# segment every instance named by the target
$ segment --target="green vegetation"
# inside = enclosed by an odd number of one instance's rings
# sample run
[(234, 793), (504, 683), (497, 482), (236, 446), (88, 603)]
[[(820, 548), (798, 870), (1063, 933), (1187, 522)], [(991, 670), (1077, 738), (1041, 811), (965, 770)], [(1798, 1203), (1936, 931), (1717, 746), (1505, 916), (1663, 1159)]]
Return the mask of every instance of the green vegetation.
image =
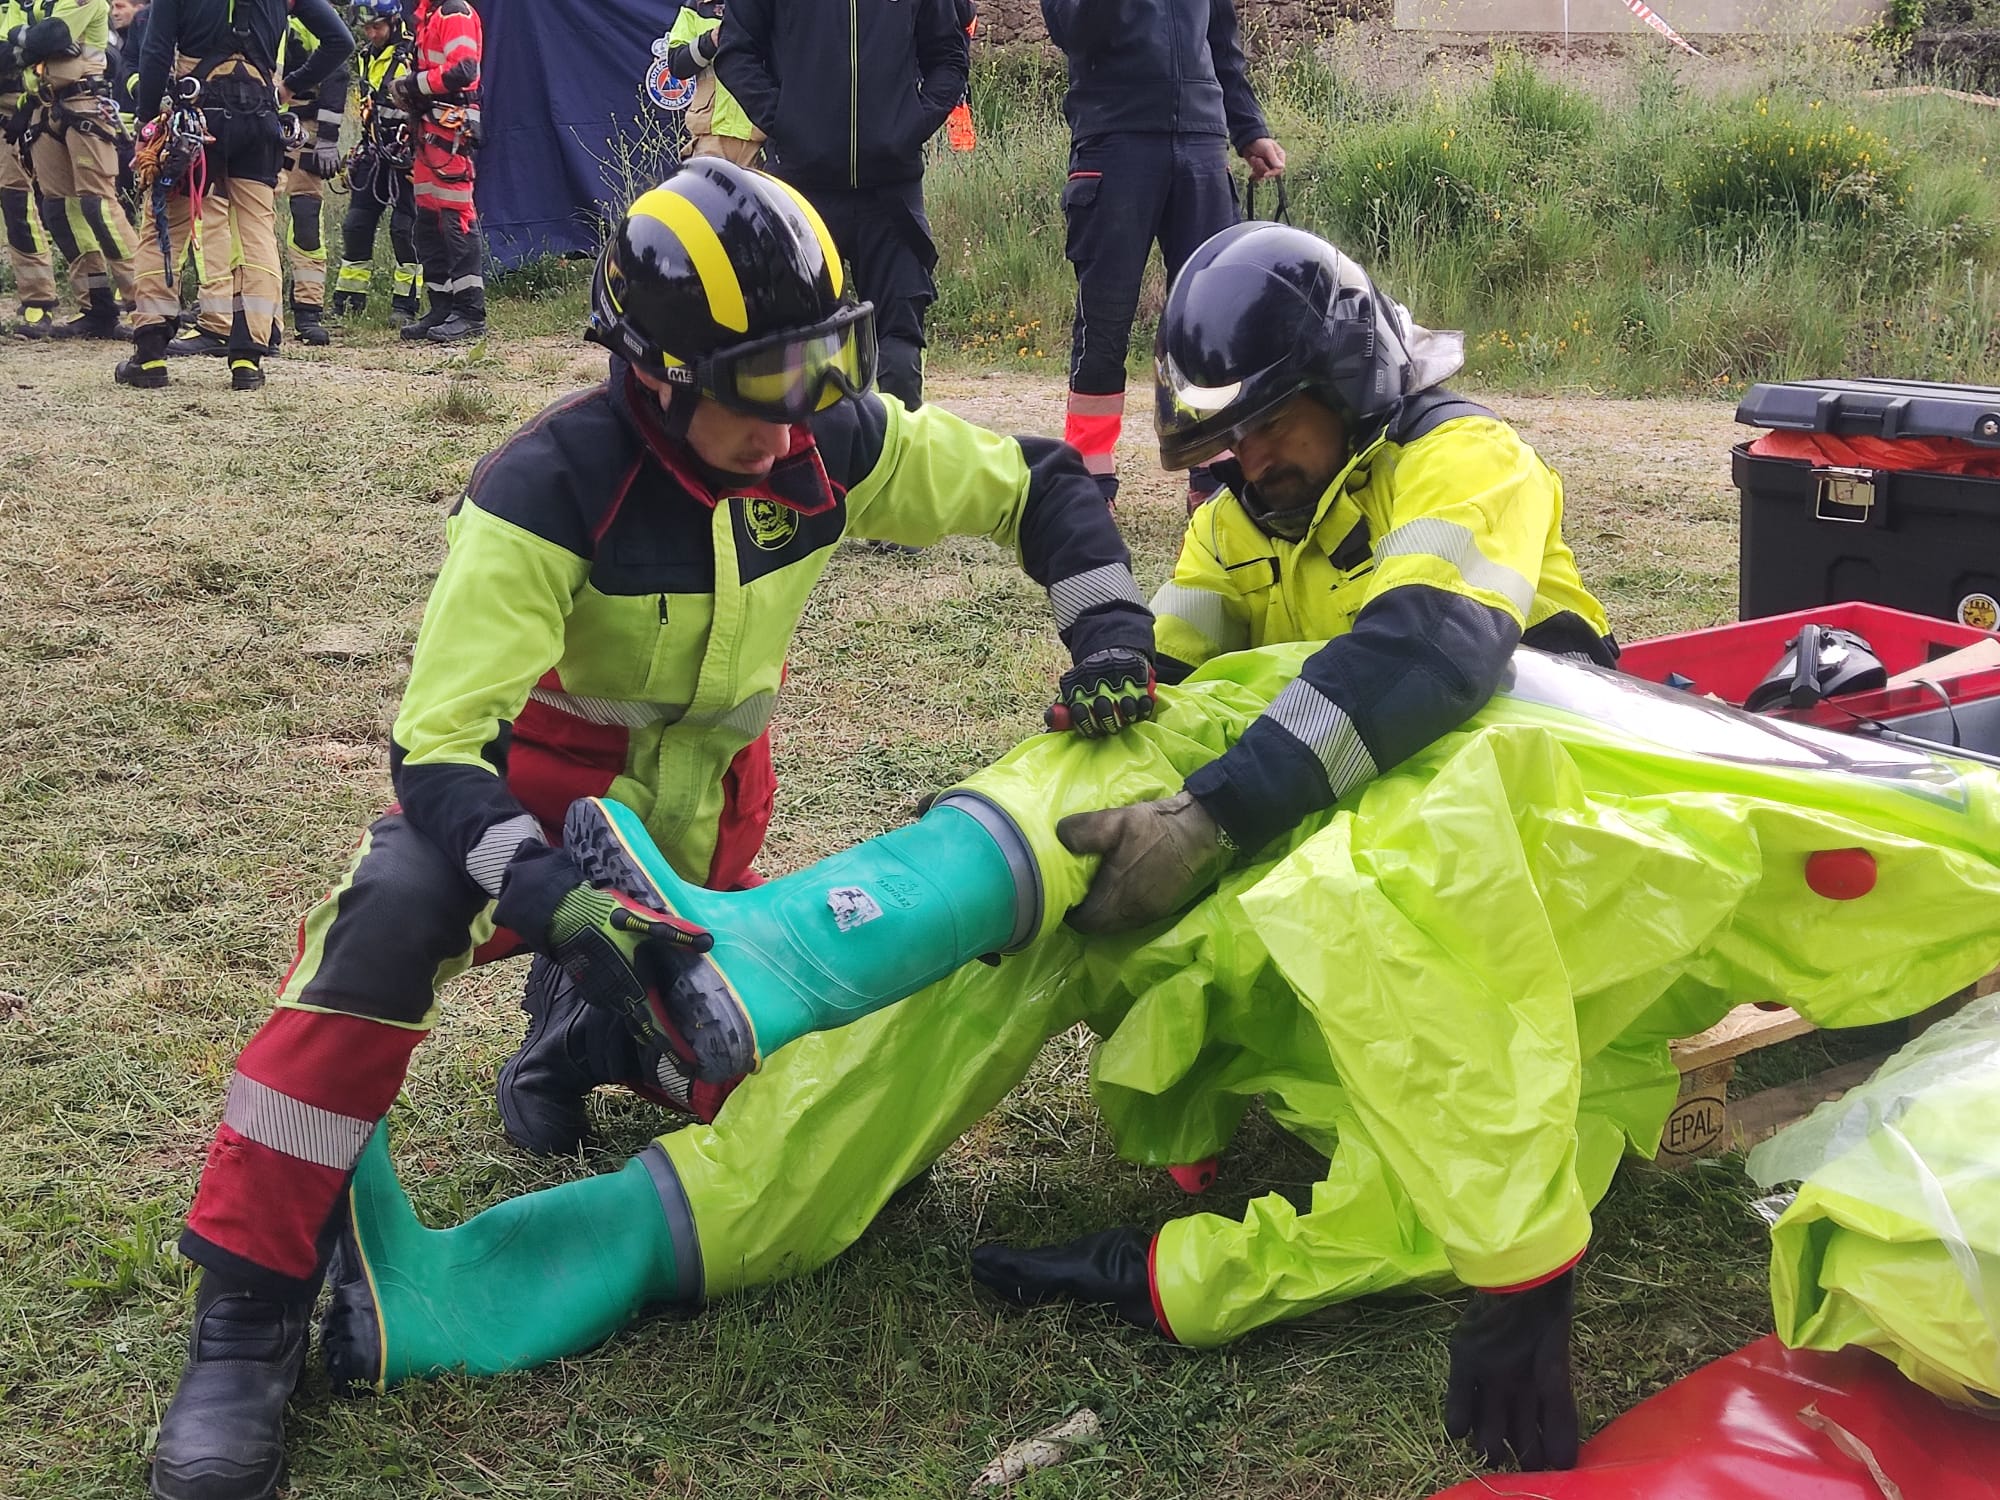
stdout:
[[(1517, 56), (1502, 56), (1487, 78), (1460, 94), (1382, 90), (1303, 50), (1263, 70), (1260, 92), (1290, 156), (1292, 218), (1347, 247), (1426, 323), (1466, 329), (1471, 377), (1514, 389), (1584, 388), (1620, 394), (1727, 390), (1756, 379), (1843, 374), (1986, 381), (2000, 376), (2000, 232), (2000, 120), (1945, 97), (1869, 97), (1866, 68), (1792, 64), (1760, 88), (1711, 98), (1694, 95), (1658, 60), (1637, 63), (1616, 105), (1602, 103)], [(1024, 367), (1060, 370), (1073, 291), (1058, 200), (1068, 138), (1059, 113), (1060, 78), (1019, 54), (983, 64), (974, 83), (982, 136), (977, 152), (934, 161), (927, 194), (941, 255), (933, 345)], [(1134, 364), (1142, 364), (1162, 295), (1156, 271), (1134, 337)]]

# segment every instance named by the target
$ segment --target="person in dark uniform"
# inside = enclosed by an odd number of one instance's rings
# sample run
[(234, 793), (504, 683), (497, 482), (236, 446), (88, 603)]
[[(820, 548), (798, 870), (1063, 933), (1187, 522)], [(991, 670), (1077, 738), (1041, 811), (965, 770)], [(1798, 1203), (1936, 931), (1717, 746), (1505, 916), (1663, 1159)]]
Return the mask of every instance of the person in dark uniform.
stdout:
[[(1049, 35), (1067, 55), (1070, 81), (1063, 108), (1072, 130), (1070, 168), (1063, 194), (1067, 256), (1076, 270), (1078, 292), (1073, 322), (1070, 390), (1063, 437), (1079, 450), (1109, 501), (1118, 491), (1114, 451), (1122, 428), (1128, 347), (1147, 257), (1157, 241), (1170, 285), (1193, 249), (1237, 220), (1227, 152), (1232, 143), (1257, 181), (1283, 172), (1286, 157), (1266, 125), (1247, 78), (1232, 0), (1132, 0), (1115, 7), (1086, 0), (1041, 0)], [(1189, 474), (1190, 511), (1216, 487), (1203, 467)]]
[(766, 137), (765, 168), (802, 191), (828, 226), (843, 257), (851, 263), (858, 293), (876, 305), (880, 388), (913, 410), (922, 404), (924, 313), (934, 299), (936, 254), (923, 203), (923, 149), (966, 93), (970, 48), (957, 0), (855, 0), (851, 6), (780, 5), (776, 0), (729, 0), (714, 65), (716, 78)]

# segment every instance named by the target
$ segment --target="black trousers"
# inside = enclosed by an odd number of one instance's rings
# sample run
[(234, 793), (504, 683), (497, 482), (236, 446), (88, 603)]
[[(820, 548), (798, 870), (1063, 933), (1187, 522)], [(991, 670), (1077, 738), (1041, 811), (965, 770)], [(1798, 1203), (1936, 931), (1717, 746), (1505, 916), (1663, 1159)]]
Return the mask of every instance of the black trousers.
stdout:
[(414, 241), (415, 210), (412, 185), (407, 175), (390, 169), (378, 157), (368, 155), (350, 170), (350, 199), (341, 224), (343, 260), (352, 263), (372, 262), (376, 235), (384, 211), (389, 212), (392, 249), (398, 264), (413, 264), (419, 260)]
[(1082, 394), (1115, 394), (1125, 389), (1127, 353), (1146, 263), (1153, 244), (1159, 244), (1169, 284), (1196, 247), (1237, 220), (1237, 212), (1225, 141), (1221, 136), (1187, 136), (1164, 133), (1120, 133), (1091, 138), (1074, 144), (1062, 202), (1067, 230), (1065, 254), (1075, 268), (1078, 284), (1071, 348), (1071, 389)]
[(938, 258), (924, 209), (921, 179), (907, 183), (867, 189), (800, 188), (825, 222), (843, 258), (850, 264), (857, 295), (874, 303), (879, 357), (878, 386), (913, 410), (922, 404), (924, 316), (937, 294), (933, 275)]
[(426, 287), (433, 297), (445, 296), (454, 299), (455, 309), (469, 319), (483, 320), (486, 312), (481, 238), (475, 220), (452, 210), (420, 207), (415, 211), (414, 240), (417, 257), (424, 269)]

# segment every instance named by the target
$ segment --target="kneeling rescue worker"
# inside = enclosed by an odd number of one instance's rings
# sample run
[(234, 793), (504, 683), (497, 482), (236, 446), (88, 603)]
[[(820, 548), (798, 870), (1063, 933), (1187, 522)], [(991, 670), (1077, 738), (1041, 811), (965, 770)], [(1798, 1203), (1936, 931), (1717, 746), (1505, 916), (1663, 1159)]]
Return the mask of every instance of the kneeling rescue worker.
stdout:
[(573, 800), (611, 793), (637, 813), (681, 876), (721, 890), (749, 883), (776, 794), (767, 730), (790, 641), (813, 586), (846, 532), (921, 546), (951, 534), (985, 535), (1017, 550), (1026, 573), (1047, 589), (1058, 632), (1076, 660), (1060, 688), (1083, 733), (1111, 733), (1151, 713), (1152, 624), (1112, 518), (1074, 451), (1054, 440), (997, 437), (931, 406), (914, 412), (869, 390), (876, 364), (871, 307), (843, 294), (841, 263), (824, 225), (791, 187), (721, 160), (702, 158), (636, 202), (598, 263), (590, 337), (614, 352), (607, 381), (553, 404), (478, 466), (448, 525), (450, 552), (430, 597), (393, 738), (391, 772), (399, 808), (375, 822), (334, 891), (308, 915), (275, 1012), (240, 1055), (181, 1246), (203, 1269), (186, 1372), (161, 1424), (151, 1486), (164, 1500), (240, 1500), (271, 1495), (283, 1467), (283, 1409), (304, 1364), (309, 1316), (344, 1189), (365, 1142), (402, 1085), (409, 1057), (435, 1020), (437, 986), (478, 960), (528, 948), (595, 982), (645, 986), (661, 947), (699, 948), (708, 935), (584, 878), (584, 852), (551, 845)]
[[(1172, 579), (1153, 598), (1160, 679), (1173, 682), (1216, 654), (1287, 641), (1328, 639), (1228, 752), (1191, 775), (1176, 797), (1065, 817), (1056, 832), (1071, 851), (1103, 856), (1087, 897), (1068, 919), (1084, 932), (1117, 932), (1165, 919), (1208, 889), (1240, 851), (1253, 855), (1295, 826), (1466, 721), (1495, 693), (1517, 644), (1614, 666), (1618, 648), (1563, 539), (1561, 481), (1505, 422), (1440, 385), (1463, 363), (1458, 339), (1421, 328), (1340, 250), (1296, 228), (1260, 222), (1224, 230), (1197, 249), (1172, 287), (1156, 342), (1157, 425), (1163, 466), (1183, 470), (1234, 449), (1215, 469), (1225, 488), (1191, 517)], [(1446, 1425), (1497, 1464), (1510, 1448), (1526, 1468), (1572, 1466), (1578, 1444), (1568, 1345), (1580, 1243), (1526, 1282), (1477, 1290), (1452, 1342)], [(1124, 1319), (1168, 1334), (1156, 1289), (1154, 1234), (1123, 1227), (1034, 1251), (987, 1245), (974, 1252), (974, 1276), (1007, 1299), (1027, 1304), (1065, 1297), (1110, 1305)], [(1198, 1278), (1245, 1295), (1311, 1271), (1294, 1246), (1246, 1225), (1211, 1246)]]

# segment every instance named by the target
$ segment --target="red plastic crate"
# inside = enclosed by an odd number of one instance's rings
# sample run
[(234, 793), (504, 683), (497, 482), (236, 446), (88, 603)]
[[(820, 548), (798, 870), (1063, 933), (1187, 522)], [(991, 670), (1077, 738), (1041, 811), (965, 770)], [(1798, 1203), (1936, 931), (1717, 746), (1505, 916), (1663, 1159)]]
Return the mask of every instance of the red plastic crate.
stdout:
[[(1739, 705), (1778, 662), (1802, 625), (1815, 623), (1851, 631), (1866, 640), (1892, 676), (1994, 635), (1949, 621), (1866, 603), (1847, 602), (1629, 643), (1622, 649), (1619, 669), (1649, 681), (1664, 682), (1672, 673), (1693, 681), (1692, 691)], [(1779, 714), (1842, 728), (1856, 716), (1878, 719), (1938, 706), (1938, 695), (1926, 687), (1912, 686), (1841, 697), (1838, 708), (1822, 706), (1806, 712)], [(1960, 702), (2000, 695), (2000, 667), (1953, 679), (1950, 692)]]

